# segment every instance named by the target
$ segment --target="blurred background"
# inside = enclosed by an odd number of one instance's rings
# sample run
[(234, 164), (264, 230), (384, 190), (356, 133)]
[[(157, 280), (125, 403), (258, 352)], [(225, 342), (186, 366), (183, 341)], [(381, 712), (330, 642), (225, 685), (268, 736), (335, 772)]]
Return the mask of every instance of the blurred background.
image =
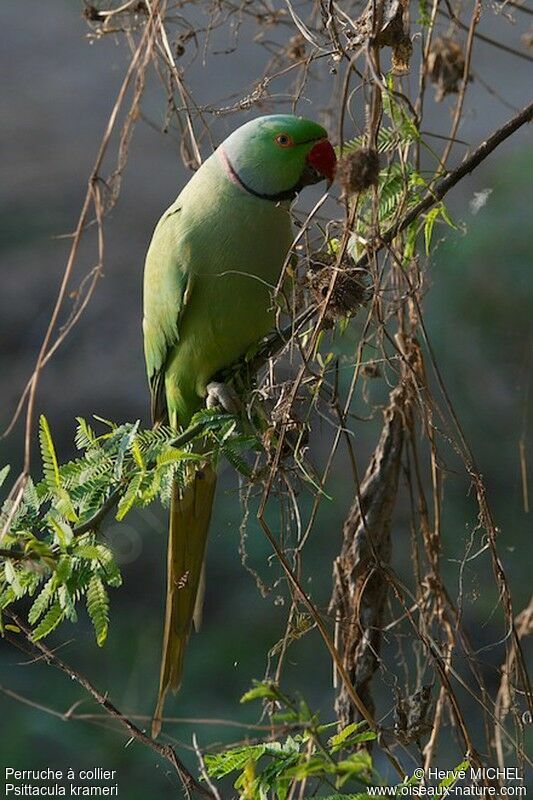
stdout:
[[(2, 175), (0, 331), (1, 423), (7, 425), (34, 363), (53, 305), (75, 224), (95, 154), (127, 64), (127, 52), (118, 37), (91, 40), (80, 2), (53, 0), (37, 5), (29, 0), (6, 0), (2, 5)], [(487, 485), (500, 533), (500, 553), (511, 584), (516, 612), (528, 603), (531, 584), (531, 524), (524, 508), (518, 444), (530, 445), (530, 405), (533, 234), (531, 190), (533, 167), (530, 131), (521, 130), (454, 190), (447, 201), (458, 230), (438, 229), (439, 243), (431, 263), (425, 318), (441, 371)], [(141, 338), (141, 286), (144, 255), (155, 223), (187, 178), (174, 133), (161, 134), (166, 105), (160, 86), (152, 76), (142, 101), (143, 117), (136, 126), (118, 205), (106, 220), (105, 274), (82, 318), (43, 373), (38, 394), (38, 410), (47, 415), (62, 462), (73, 456), (75, 416), (150, 421)], [(243, 725), (257, 722), (258, 708), (238, 705), (239, 696), (266, 670), (265, 653), (283, 636), (288, 597), (260, 530), (250, 521), (247, 542), (250, 563), (273, 589), (263, 598), (239, 559), (239, 507), (236, 476), (225, 468), (219, 489), (208, 554), (208, 582), (203, 631), (190, 642), (183, 691), (168, 703), (167, 715), (209, 721), (179, 722), (167, 728), (185, 761), (195, 767), (190, 738), (195, 731), (201, 746), (257, 735)], [(104, 529), (123, 569), (124, 588), (112, 591), (111, 632), (105, 648), (97, 649), (88, 621), (63, 625), (52, 641), (64, 659), (78, 667), (128, 715), (150, 715), (156, 697), (165, 577), (166, 511), (155, 506)], [(121, 798), (178, 797), (178, 780), (151, 752), (92, 721), (66, 721), (0, 693), (0, 763), (18, 768), (99, 766), (118, 770)], [(530, 100), (531, 64), (479, 41), (475, 44), (475, 71), (458, 137), (473, 146)], [(262, 72), (270, 55), (253, 41), (245, 20), (238, 50), (233, 51), (234, 30), (218, 27), (208, 51), (198, 53), (187, 69), (188, 87), (199, 106), (222, 106), (245, 94), (252, 78)], [(340, 547), (342, 524), (351, 500), (344, 453), (339, 455), (329, 482), (335, 501), (322, 505), (320, 522), (309, 544), (305, 565), (316, 603), (325, 608), (331, 589), (331, 562)], [(78, 713), (96, 711), (81, 690), (47, 666), (25, 663), (25, 658), (0, 640), (0, 685), (60, 713), (79, 700)], [(284, 676), (284, 689), (298, 688), (326, 722), (333, 718), (330, 666), (315, 631), (291, 648)], [(457, 579), (457, 561), (476, 522), (476, 507), (466, 481), (450, 453), (442, 544), (452, 586)], [(488, 561), (467, 570), (468, 596), (465, 625), (479, 649), (502, 637), (501, 621), (491, 615), (498, 598)], [(507, 17), (498, 3), (484, 11), (479, 30), (525, 52), (520, 37), (529, 18), (516, 10)], [(328, 101), (328, 86), (318, 81), (305, 89), (298, 111), (321, 120)], [(393, 533), (394, 563), (399, 572), (409, 556), (407, 512), (399, 503)], [(454, 96), (437, 105), (431, 96), (424, 121), (429, 132), (446, 134), (449, 129)], [(21, 468), (21, 424), (0, 445), (1, 463)], [(378, 420), (355, 431), (360, 463), (364, 466), (378, 435)], [(261, 108), (219, 118), (212, 129), (217, 140)], [(437, 760), (441, 768), (455, 766), (457, 753), (450, 730), (444, 734)], [(280, 81), (266, 110), (287, 110), (287, 89)], [(360, 326), (356, 319), (339, 347), (353, 353)], [(94, 253), (82, 250), (77, 273), (80, 279), (94, 263)], [(498, 677), (488, 656), (484, 669), (489, 687), (496, 687)], [(318, 425), (312, 436), (318, 449), (324, 432)], [(452, 162), (457, 164), (466, 148), (456, 145)], [(486, 203), (473, 202), (477, 193), (484, 193)], [(200, 21), (207, 8), (194, 9)], [(353, 125), (346, 136), (360, 133)]]

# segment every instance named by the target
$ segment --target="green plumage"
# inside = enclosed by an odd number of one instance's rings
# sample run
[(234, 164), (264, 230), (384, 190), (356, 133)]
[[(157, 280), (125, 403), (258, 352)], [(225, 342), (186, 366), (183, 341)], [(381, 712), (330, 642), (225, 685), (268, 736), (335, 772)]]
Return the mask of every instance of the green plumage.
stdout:
[(164, 370), (164, 395), (171, 423), (185, 425), (202, 403), (206, 385), (219, 370), (236, 360), (272, 327), (272, 293), (293, 237), (287, 205), (268, 202), (247, 193), (227, 179), (216, 152), (194, 176), (157, 226), (146, 260), (144, 329), (146, 357), (149, 376), (156, 376)]
[[(303, 185), (324, 177), (309, 171), (306, 159), (314, 143), (325, 138), (326, 132), (315, 123), (288, 115), (259, 118), (240, 128), (201, 166), (157, 225), (146, 259), (144, 287), (144, 335), (146, 366), (151, 389), (153, 422), (168, 422), (176, 428), (187, 425), (192, 415), (204, 404), (206, 386), (221, 369), (232, 364), (273, 327), (273, 293), (293, 238), (288, 202)], [(167, 603), (159, 698), (154, 723), (154, 735), (159, 730), (164, 698), (169, 687), (179, 688), (184, 652), (196, 603), (215, 484), (215, 475), (208, 467), (195, 475), (183, 494), (174, 489), (169, 539)]]

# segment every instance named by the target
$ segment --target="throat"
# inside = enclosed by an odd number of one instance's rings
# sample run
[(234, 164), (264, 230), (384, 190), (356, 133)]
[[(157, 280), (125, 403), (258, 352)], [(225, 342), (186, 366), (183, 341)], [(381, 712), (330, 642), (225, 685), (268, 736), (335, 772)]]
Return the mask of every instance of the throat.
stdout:
[(263, 193), (256, 190), (246, 183), (233, 166), (225, 150), (220, 146), (217, 151), (221, 163), (226, 175), (230, 181), (247, 193), (259, 199), (275, 202), (292, 201), (296, 196), (301, 187), (297, 185), (277, 193)]

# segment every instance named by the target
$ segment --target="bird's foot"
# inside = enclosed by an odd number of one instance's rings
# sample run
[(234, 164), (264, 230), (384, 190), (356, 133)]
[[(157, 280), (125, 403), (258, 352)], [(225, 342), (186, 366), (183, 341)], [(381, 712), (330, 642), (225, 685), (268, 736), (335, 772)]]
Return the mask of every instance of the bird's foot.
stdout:
[(241, 410), (241, 403), (237, 394), (233, 388), (225, 383), (217, 382), (210, 382), (206, 387), (207, 394), (206, 397), (206, 407), (210, 409), (218, 407), (222, 407), (227, 413), (236, 414)]

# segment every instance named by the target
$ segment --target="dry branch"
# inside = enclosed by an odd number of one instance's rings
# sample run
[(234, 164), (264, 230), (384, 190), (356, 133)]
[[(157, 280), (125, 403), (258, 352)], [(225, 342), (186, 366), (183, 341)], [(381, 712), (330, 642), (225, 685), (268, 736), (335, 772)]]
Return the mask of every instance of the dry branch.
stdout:
[[(397, 493), (403, 438), (405, 391), (401, 385), (393, 390), (384, 413), (385, 420), (379, 441), (344, 524), (342, 549), (333, 566), (333, 591), (329, 611), (335, 617), (336, 632), (335, 639), (341, 655), (343, 665), (362, 700), (373, 714), (374, 706), (370, 691), (370, 683), (377, 668), (383, 627), (383, 615), (388, 587), (388, 579), (382, 568), (390, 564), (392, 515)], [(356, 712), (343, 684), (339, 689), (336, 702), (336, 709), (341, 725), (347, 725), (356, 718)]]
[[(194, 794), (213, 799), (212, 793), (198, 782), (182, 762), (171, 745), (162, 744), (151, 738), (146, 733), (127, 717), (108, 699), (107, 694), (102, 694), (89, 680), (86, 676), (80, 673), (61, 659), (44, 644), (33, 639), (31, 631), (26, 626), (13, 612), (7, 610), (6, 615), (19, 630), (18, 634), (5, 632), (5, 638), (16, 647), (33, 656), (37, 655), (50, 665), (55, 667), (80, 685), (104, 710), (109, 716), (120, 723), (132, 738), (151, 749), (170, 764), (179, 777), (187, 796)], [(20, 642), (20, 635), (24, 638), (24, 642)]]
[[(495, 149), (524, 125), (531, 122), (533, 118), (533, 103), (531, 103), (495, 131), (468, 156), (464, 158), (461, 164), (444, 178), (417, 204), (396, 223), (385, 232), (377, 246), (372, 252), (372, 257), (384, 247), (391, 244), (396, 237), (423, 214), (443, 199), (452, 188), (481, 164)], [(371, 255), (367, 253), (359, 259), (356, 266), (361, 269), (367, 266)]]

